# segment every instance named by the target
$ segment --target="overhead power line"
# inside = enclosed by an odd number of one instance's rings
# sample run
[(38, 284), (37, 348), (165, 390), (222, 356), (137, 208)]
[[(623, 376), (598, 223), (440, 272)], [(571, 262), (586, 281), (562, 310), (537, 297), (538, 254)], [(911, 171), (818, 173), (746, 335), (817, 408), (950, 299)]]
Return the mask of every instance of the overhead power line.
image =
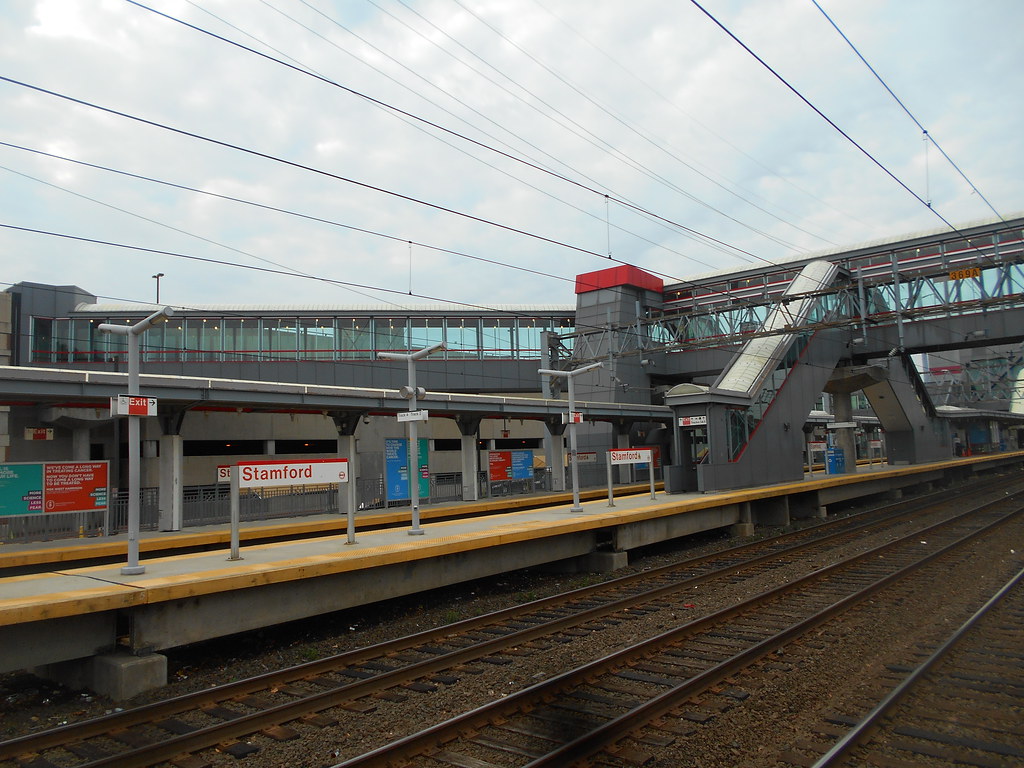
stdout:
[(921, 131), (925, 138), (935, 147), (971, 188), (999, 219), (1005, 223), (1005, 220), (974, 184), (942, 148), (935, 139), (933, 134), (929, 132), (905, 105), (835, 22), (816, 0), (810, 0), (812, 2), (868, 69)]
[(689, 1), (709, 18), (718, 27), (775, 77), (780, 82), (875, 165), (946, 225), (951, 230), (960, 234), (964, 234), (940, 213), (928, 202), (922, 198), (866, 149), (848, 134), (818, 108), (798, 90), (740, 39), (720, 21), (695, 0)]
[[(136, 0), (125, 0), (130, 4), (215, 39), (346, 92), (396, 114), (401, 115), (505, 158), (533, 169), (541, 173), (603, 198), (606, 193), (532, 162), (484, 143), (427, 119), (298, 66), (274, 57), (233, 40), (150, 7)], [(735, 252), (774, 266), (772, 262), (751, 252), (706, 234), (624, 199), (613, 197), (613, 202), (638, 213), (693, 235), (705, 241), (723, 246)]]

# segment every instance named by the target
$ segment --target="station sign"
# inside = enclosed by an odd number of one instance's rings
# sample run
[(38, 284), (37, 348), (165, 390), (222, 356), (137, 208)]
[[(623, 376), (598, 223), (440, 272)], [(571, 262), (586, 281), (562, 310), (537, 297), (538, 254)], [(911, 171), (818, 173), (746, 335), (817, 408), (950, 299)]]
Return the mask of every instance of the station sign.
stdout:
[(157, 416), (157, 399), (155, 398), (127, 395), (120, 395), (110, 398), (110, 416)]
[(651, 462), (651, 451), (648, 449), (613, 449), (609, 451), (609, 460), (612, 465), (633, 464)]
[(584, 420), (583, 412), (575, 411), (574, 412), (562, 413), (561, 415), (563, 424), (581, 424)]
[(348, 482), (348, 459), (312, 459), (303, 461), (263, 461), (241, 462), (237, 463), (238, 488), (344, 483)]
[(415, 411), (397, 412), (397, 419), (399, 422), (426, 421), (429, 419), (429, 410), (419, 410)]
[(697, 416), (678, 417), (678, 427), (686, 427), (707, 426), (707, 415), (699, 415)]
[(826, 424), (827, 429), (857, 428), (857, 423), (850, 421), (851, 422), (831, 422)]
[(232, 466), (230, 465), (217, 465), (216, 483), (230, 483)]
[[(597, 452), (578, 452), (576, 454), (576, 464), (597, 464)], [(567, 462), (572, 463), (572, 453), (566, 454)]]
[(54, 440), (54, 430), (51, 428), (34, 428), (28, 427), (24, 429), (24, 440), (28, 441), (43, 440)]

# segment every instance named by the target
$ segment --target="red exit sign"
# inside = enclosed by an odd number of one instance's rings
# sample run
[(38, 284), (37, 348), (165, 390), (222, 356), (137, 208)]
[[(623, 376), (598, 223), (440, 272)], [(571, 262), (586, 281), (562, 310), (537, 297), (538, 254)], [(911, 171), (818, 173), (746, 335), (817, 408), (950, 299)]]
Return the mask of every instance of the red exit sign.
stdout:
[(157, 416), (157, 398), (123, 395), (110, 398), (110, 415), (115, 416)]

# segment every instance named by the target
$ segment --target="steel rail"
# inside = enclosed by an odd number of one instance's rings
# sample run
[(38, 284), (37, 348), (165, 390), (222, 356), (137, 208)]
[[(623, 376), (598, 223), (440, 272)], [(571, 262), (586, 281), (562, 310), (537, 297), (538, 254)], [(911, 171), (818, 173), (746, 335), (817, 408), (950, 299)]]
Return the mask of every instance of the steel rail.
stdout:
[(879, 702), (873, 709), (827, 752), (813, 764), (812, 768), (828, 768), (839, 764), (852, 748), (864, 742), (876, 728), (878, 721), (896, 706), (921, 680), (931, 668), (944, 659), (957, 644), (996, 606), (1024, 580), (1024, 569), (1022, 569), (951, 635), (925, 660)]
[[(714, 625), (782, 595), (799, 591), (815, 580), (820, 580), (896, 547), (917, 541), (921, 535), (950, 524), (951, 520), (912, 533), (886, 544), (853, 556), (747, 600), (555, 677), (364, 754), (337, 764), (332, 768), (378, 768), (407, 761), (463, 734), (478, 731), (498, 719), (509, 717), (515, 712), (527, 712), (543, 701), (550, 701), (562, 693), (660, 648), (683, 640), (698, 631)], [(593, 754), (632, 731), (782, 645), (862, 601), (886, 586), (940, 557), (1006, 523), (1022, 511), (1016, 510), (888, 575), (756, 645), (617, 718), (527, 764), (524, 768), (565, 768), (574, 761)], [(981, 505), (956, 519), (975, 514), (1005, 503), (1005, 499)]]
[[(693, 576), (530, 627), (439, 656), (267, 709), (162, 741), (157, 745), (141, 748), (85, 764), (81, 768), (109, 765), (148, 765), (158, 756), (168, 758), (214, 745), (228, 738), (235, 738), (318, 711), (502, 650), (509, 645), (521, 644), (693, 586), (699, 583), (858, 533), (900, 517), (918, 514), (928, 500), (913, 500), (883, 507), (872, 515), (883, 519), (849, 525), (849, 519), (838, 520), (758, 542), (565, 593), (402, 638), (391, 642), (196, 693), (129, 711), (0, 743), (0, 759), (106, 734), (114, 729), (147, 723), (208, 704), (228, 701), (276, 685), (284, 684), (427, 643), (457, 632), (495, 624), (536, 611), (649, 580), (758, 548), (770, 551), (707, 573)], [(775, 545), (827, 527), (846, 525), (846, 529), (779, 549)], [(977, 494), (977, 488), (963, 488), (965, 494)], [(928, 498), (948, 496), (948, 492), (938, 492)], [(993, 485), (1006, 486), (1006, 479)], [(950, 519), (935, 525), (949, 525)]]

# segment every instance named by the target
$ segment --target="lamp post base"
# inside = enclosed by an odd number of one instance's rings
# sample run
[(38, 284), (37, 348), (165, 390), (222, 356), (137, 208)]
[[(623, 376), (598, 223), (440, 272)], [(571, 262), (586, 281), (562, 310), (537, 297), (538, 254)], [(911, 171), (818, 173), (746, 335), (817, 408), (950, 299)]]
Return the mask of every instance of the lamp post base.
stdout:
[(141, 565), (137, 565), (133, 566), (123, 566), (120, 571), (122, 575), (139, 575), (145, 573), (145, 566)]

